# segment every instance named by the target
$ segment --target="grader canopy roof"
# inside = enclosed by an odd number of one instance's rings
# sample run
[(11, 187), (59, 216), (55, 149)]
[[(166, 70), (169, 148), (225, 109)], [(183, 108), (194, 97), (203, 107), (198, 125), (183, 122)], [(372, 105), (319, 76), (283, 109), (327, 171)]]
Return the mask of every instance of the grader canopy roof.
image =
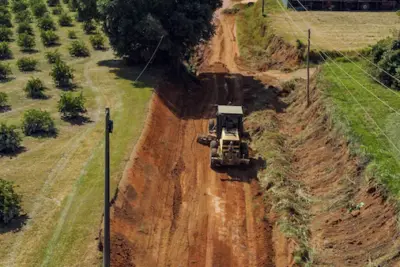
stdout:
[(219, 105), (218, 108), (218, 114), (228, 114), (243, 115), (243, 110), (241, 106), (235, 106)]

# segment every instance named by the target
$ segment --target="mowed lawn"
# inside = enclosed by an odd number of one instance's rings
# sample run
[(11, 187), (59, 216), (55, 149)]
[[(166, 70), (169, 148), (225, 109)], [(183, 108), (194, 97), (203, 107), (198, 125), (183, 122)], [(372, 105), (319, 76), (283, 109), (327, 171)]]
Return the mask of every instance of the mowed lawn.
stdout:
[[(368, 63), (363, 61), (359, 61), (352, 63), (348, 63), (328, 62), (324, 64), (322, 71), (322, 76), (321, 81), (330, 103), (332, 103), (333, 113), (337, 125), (342, 125), (352, 144), (357, 144), (354, 148), (358, 155), (364, 155), (371, 160), (367, 168), (367, 175), (371, 175), (377, 178), (379, 182), (383, 183), (395, 197), (400, 198), (400, 93), (391, 89), (386, 88), (377, 83), (363, 71), (368, 69)], [(346, 88), (354, 95), (354, 99)]]
[[(0, 84), (0, 91), (7, 93), (10, 99), (11, 110), (0, 114), (0, 122), (20, 126), (23, 112), (28, 109), (35, 108), (49, 111), (54, 119), (59, 135), (54, 138), (43, 138), (23, 137), (24, 151), (14, 157), (0, 156), (0, 178), (13, 181), (18, 186), (17, 190), (23, 197), (23, 210), (27, 214), (26, 219), (6, 227), (0, 226), (0, 266), (93, 266), (99, 263), (100, 254), (97, 250), (97, 237), (101, 226), (103, 199), (104, 107), (110, 107), (115, 130), (111, 137), (111, 168), (113, 191), (121, 177), (124, 167), (139, 136), (146, 116), (147, 106), (152, 91), (150, 82), (136, 87), (133, 81), (142, 69), (125, 67), (121, 61), (115, 58), (112, 51), (96, 51), (91, 48), (91, 56), (86, 58), (72, 58), (68, 52), (68, 46), (73, 41), (67, 38), (68, 30), (76, 30), (79, 39), (83, 40), (90, 47), (89, 36), (84, 34), (81, 23), (74, 21), (74, 27), (57, 27), (56, 33), (61, 37), (60, 46), (46, 49), (41, 43), (39, 30), (34, 22), (37, 52), (30, 54), (22, 53), (14, 40), (10, 44), (15, 58), (4, 61), (11, 64), (13, 74), (11, 80)], [(80, 125), (73, 125), (62, 120), (57, 110), (57, 102), (62, 91), (56, 88), (49, 74), (51, 67), (45, 58), (45, 52), (56, 48), (62, 53), (62, 59), (75, 69), (74, 81), (77, 86), (76, 91), (82, 91), (87, 100), (86, 105), (90, 122)], [(31, 76), (41, 78), (49, 89), (45, 92), (49, 99), (41, 100), (28, 99), (23, 91), (26, 82)], [(16, 66), (16, 60), (24, 55), (39, 59), (38, 70), (30, 73), (21, 73)], [(148, 71), (141, 80), (154, 81), (157, 77), (150, 76)], [(56, 22), (58, 16), (52, 16)], [(14, 39), (18, 38), (15, 32)]]
[(338, 50), (345, 51), (361, 49), (374, 44), (378, 41), (388, 36), (392, 36), (395, 31), (400, 29), (400, 17), (396, 15), (395, 11), (391, 12), (362, 12), (356, 11), (352, 12), (324, 11), (296, 11), (292, 9), (288, 9), (284, 12), (276, 0), (267, 0), (275, 7), (268, 15), (270, 23), (276, 34), (283, 37), (292, 44), (296, 44), (296, 40), (299, 39), (305, 44), (307, 43), (307, 30), (311, 29), (312, 48), (318, 50)]

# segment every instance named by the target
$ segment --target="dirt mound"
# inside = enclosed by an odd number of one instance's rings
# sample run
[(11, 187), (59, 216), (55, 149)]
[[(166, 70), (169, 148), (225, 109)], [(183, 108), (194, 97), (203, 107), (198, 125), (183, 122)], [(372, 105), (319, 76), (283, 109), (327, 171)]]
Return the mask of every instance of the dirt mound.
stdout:
[(315, 250), (314, 263), (318, 266), (368, 266), (400, 266), (400, 235), (397, 227), (395, 207), (385, 199), (384, 194), (366, 180), (363, 171), (365, 164), (351, 154), (346, 142), (339, 131), (333, 127), (320, 92), (314, 83), (312, 91), (312, 105), (307, 109), (305, 105), (304, 82), (297, 88), (303, 88), (292, 95), (293, 102), (282, 119), (286, 122), (283, 131), (290, 136), (289, 145), (293, 152), (293, 160), (292, 167), (295, 174), (293, 178), (303, 182), (312, 199), (310, 209), (312, 218), (309, 228), (311, 232), (310, 246)]

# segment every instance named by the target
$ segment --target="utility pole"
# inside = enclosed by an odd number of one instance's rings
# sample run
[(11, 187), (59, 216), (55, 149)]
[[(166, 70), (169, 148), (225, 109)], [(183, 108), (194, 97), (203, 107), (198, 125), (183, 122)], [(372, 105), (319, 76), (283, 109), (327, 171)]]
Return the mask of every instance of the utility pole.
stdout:
[(109, 136), (111, 132), (112, 134), (113, 128), (113, 122), (110, 118), (110, 109), (106, 107), (105, 112), (105, 170), (104, 205), (104, 237), (103, 260), (103, 267), (110, 267), (110, 165), (110, 157), (109, 140)]
[(264, 16), (264, 4), (265, 0), (262, 0), (262, 16)]
[(310, 85), (310, 72), (309, 68), (310, 62), (309, 63), (310, 59), (309, 57), (310, 55), (310, 39), (311, 31), (312, 30), (308, 29), (308, 39), (307, 56), (307, 107), (311, 106), (310, 105), (310, 93), (309, 89)]

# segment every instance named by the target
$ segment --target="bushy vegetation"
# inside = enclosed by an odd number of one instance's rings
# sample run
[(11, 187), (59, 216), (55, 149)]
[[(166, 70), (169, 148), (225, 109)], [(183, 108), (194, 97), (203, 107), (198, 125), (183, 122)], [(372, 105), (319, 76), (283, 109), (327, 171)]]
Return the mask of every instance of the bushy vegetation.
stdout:
[(389, 38), (378, 42), (372, 49), (372, 56), (373, 62), (379, 67), (373, 67), (372, 74), (384, 84), (387, 86), (400, 91), (400, 36), (396, 38), (390, 39)]
[(0, 25), (7, 27), (12, 27), (11, 16), (11, 15), (7, 7), (5, 6), (0, 6)]
[(31, 77), (33, 78), (29, 79), (24, 89), (25, 92), (29, 98), (39, 99), (41, 98), (45, 98), (45, 96), (44, 92), (46, 89), (46, 88), (43, 82), (38, 78)]
[(4, 92), (0, 92), (0, 110), (1, 110), (7, 107), (8, 105), (8, 95)]
[(68, 33), (68, 38), (71, 39), (77, 39), (77, 35), (75, 31), (73, 30), (69, 30)]
[(90, 56), (90, 52), (89, 49), (83, 41), (77, 40), (72, 42), (70, 47), (69, 48), (69, 52), (71, 56), (78, 57), (86, 57)]
[(94, 34), (96, 31), (96, 26), (94, 21), (92, 20), (88, 20), (83, 23), (83, 29), (86, 34)]
[(52, 51), (46, 52), (46, 58), (48, 62), (48, 63), (52, 64), (56, 63), (56, 62), (61, 60), (61, 55), (59, 51), (57, 50)]
[(21, 142), (22, 140), (19, 134), (16, 129), (18, 129), (14, 126), (13, 125), (9, 126), (5, 125), (7, 124), (1, 123), (0, 126), (0, 153), (13, 153), (17, 151), (20, 147)]
[(28, 9), (28, 3), (26, 1), (18, 0), (14, 0), (13, 2), (12, 0), (12, 4), (11, 7), (13, 12), (15, 13), (19, 13), (24, 11)]
[(38, 63), (38, 62), (36, 59), (28, 57), (23, 57), (19, 59), (18, 58), (17, 63), (18, 69), (21, 71), (33, 71), (35, 70)]
[(38, 22), (38, 27), (42, 30), (56, 30), (56, 28), (55, 24), (53, 20), (50, 16), (45, 16), (41, 18), (40, 18)]
[(0, 42), (10, 42), (12, 39), (13, 34), (12, 30), (6, 27), (2, 26), (0, 28)]
[(69, 7), (70, 11), (75, 12), (77, 10), (77, 6), (78, 6), (77, 0), (69, 0), (67, 4), (68, 4), (68, 9)]
[(59, 41), (59, 36), (52, 30), (48, 30), (46, 31), (42, 31), (41, 34), (41, 38), (42, 42), (46, 47), (51, 46), (57, 45)]
[(78, 94), (80, 95), (75, 95), (71, 92), (66, 92), (62, 94), (58, 103), (58, 109), (60, 113), (61, 113), (63, 118), (70, 119), (82, 116), (82, 114), (86, 112), (85, 105), (84, 107), (85, 102), (85, 99), (82, 93)]
[(188, 1), (183, 5), (173, 0), (169, 0), (159, 1), (158, 4), (150, 5), (144, 2), (138, 2), (135, 0), (117, 0), (106, 2), (101, 17), (105, 19), (104, 24), (104, 29), (109, 38), (111, 45), (119, 56), (123, 56), (127, 57), (131, 60), (145, 62), (149, 59), (152, 54), (147, 51), (154, 51), (162, 36), (164, 37), (163, 42), (157, 53), (157, 59), (161, 61), (169, 59), (176, 65), (180, 59), (187, 57), (200, 42), (209, 40), (213, 35), (215, 31), (213, 23), (213, 11), (222, 6), (222, 0), (194, 1)]
[(31, 8), (33, 13), (36, 18), (40, 18), (44, 16), (48, 11), (47, 9), (47, 5), (45, 3), (36, 1), (38, 2), (32, 4)]
[[(3, 224), (7, 224), (14, 218), (19, 216), (22, 209), (21, 206), (21, 196), (15, 192), (15, 187), (13, 182), (4, 180), (5, 179), (0, 179), (0, 220)], [(0, 133), (2, 128), (2, 124), (0, 127)]]
[(8, 76), (12, 74), (11, 69), (9, 65), (10, 64), (0, 63), (0, 80), (5, 80), (9, 78), (10, 77)]
[(61, 5), (59, 5), (55, 6), (52, 10), (52, 14), (57, 15), (59, 15), (63, 13), (64, 11), (64, 10)]
[(47, 0), (47, 2), (48, 6), (52, 7), (56, 6), (60, 4), (60, 0)]
[(68, 15), (68, 13), (62, 13), (59, 17), (59, 25), (61, 26), (68, 27), (66, 26), (71, 26), (73, 25), (72, 22), (73, 21), (71, 16)]
[(9, 44), (6, 42), (0, 42), (0, 59), (8, 59), (12, 58), (12, 52), (10, 48), (9, 49)]
[(105, 39), (103, 35), (99, 33), (96, 34), (91, 36), (90, 35), (90, 40), (92, 47), (96, 50), (101, 50), (105, 48)]
[(31, 23), (33, 22), (33, 18), (31, 12), (28, 10), (24, 10), (17, 13), (15, 13), (15, 21), (18, 23), (24, 22)]
[(53, 80), (58, 87), (70, 87), (72, 84), (72, 80), (74, 77), (73, 72), (75, 71), (64, 62), (60, 60), (59, 60), (55, 62), (55, 63), (50, 74), (52, 76)]
[(38, 135), (52, 135), (56, 133), (55, 123), (51, 117), (49, 112), (35, 109), (31, 109), (24, 112), (22, 123), (22, 127), (23, 131), (27, 136)]
[(35, 38), (32, 36), (26, 33), (22, 33), (24, 34), (19, 34), (18, 39), (18, 44), (23, 51), (32, 51), (34, 48), (36, 44), (35, 42)]
[(33, 27), (29, 24), (31, 23), (26, 22), (22, 22), (18, 25), (17, 29), (17, 33), (20, 34), (26, 33), (26, 34), (34, 36), (34, 32)]

